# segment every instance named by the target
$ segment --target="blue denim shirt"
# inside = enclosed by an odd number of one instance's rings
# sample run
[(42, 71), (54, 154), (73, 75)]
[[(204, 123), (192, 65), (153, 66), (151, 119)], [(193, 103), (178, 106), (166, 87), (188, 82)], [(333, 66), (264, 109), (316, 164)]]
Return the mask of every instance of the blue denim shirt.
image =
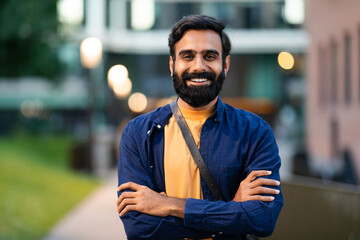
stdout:
[[(201, 184), (204, 200), (190, 198), (186, 200), (184, 219), (171, 216), (165, 217), (152, 216), (134, 211), (127, 213), (120, 218), (123, 222), (128, 239), (180, 239), (185, 238), (198, 239), (212, 237), (218, 239), (240, 239), (240, 235), (251, 234), (263, 237), (271, 235), (283, 204), (282, 192), (275, 196), (275, 200), (271, 202), (252, 201), (238, 202), (232, 201), (241, 181), (253, 170), (272, 170), (272, 175), (266, 177), (280, 181), (279, 171), (280, 163), (277, 145), (272, 131), (269, 125), (256, 115), (223, 103), (219, 97), (214, 114), (207, 119), (202, 128), (200, 139), (200, 152), (209, 170), (225, 197), (227, 201), (215, 201), (205, 182), (201, 179)], [(118, 185), (131, 181), (148, 187), (158, 192), (165, 191), (164, 168), (164, 127), (172, 115), (170, 106), (166, 105), (152, 112), (140, 116), (130, 121), (123, 131), (120, 146), (118, 168)], [(275, 188), (280, 190), (280, 186)]]

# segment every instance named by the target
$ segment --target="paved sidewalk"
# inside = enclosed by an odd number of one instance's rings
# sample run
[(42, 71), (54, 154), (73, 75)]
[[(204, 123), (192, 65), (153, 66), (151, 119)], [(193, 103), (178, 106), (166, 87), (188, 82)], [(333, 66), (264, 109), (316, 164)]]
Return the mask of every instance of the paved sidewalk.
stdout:
[(117, 182), (116, 173), (112, 172), (110, 177), (104, 181), (104, 184), (102, 185), (92, 193), (82, 202), (77, 206), (55, 226), (49, 234), (42, 240), (121, 240), (126, 239), (126, 237), (121, 220), (120, 220), (116, 211), (116, 192)]

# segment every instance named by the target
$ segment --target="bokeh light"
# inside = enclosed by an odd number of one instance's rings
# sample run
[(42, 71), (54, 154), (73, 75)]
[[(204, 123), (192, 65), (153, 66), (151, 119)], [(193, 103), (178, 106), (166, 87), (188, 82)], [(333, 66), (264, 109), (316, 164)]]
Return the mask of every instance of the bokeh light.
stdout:
[(138, 30), (146, 30), (151, 29), (155, 22), (155, 1), (153, 0), (132, 0), (131, 3), (131, 25), (133, 29)]
[(86, 68), (94, 68), (98, 66), (101, 60), (102, 56), (102, 45), (101, 40), (95, 37), (90, 37), (83, 40), (80, 46), (81, 64)]
[(77, 25), (81, 24), (84, 18), (84, 1), (82, 0), (58, 0), (57, 4), (58, 16), (60, 22), (63, 23), (73, 25)]
[(295, 62), (294, 58), (292, 54), (288, 52), (280, 52), (278, 56), (278, 62), (280, 66), (284, 69), (288, 70), (293, 68)]
[(111, 67), (108, 72), (108, 84), (110, 88), (113, 88), (115, 84), (116, 83), (120, 84), (124, 84), (127, 81), (128, 77), (128, 71), (126, 67), (122, 65), (114, 65), (116, 66)]
[(20, 111), (23, 116), (27, 118), (34, 118), (39, 117), (43, 110), (43, 105), (41, 101), (37, 100), (33, 101), (29, 100), (25, 100), (21, 105), (20, 107)]
[(291, 24), (302, 24), (304, 23), (305, 15), (305, 5), (304, 0), (285, 0), (284, 11), (284, 16), (287, 22)]
[(116, 96), (116, 97), (120, 98), (124, 98), (128, 96), (130, 94), (132, 87), (132, 83), (130, 79), (129, 78), (125, 78), (127, 79), (123, 81), (116, 81), (113, 86), (113, 90)]
[(141, 93), (137, 92), (135, 93), (134, 93), (129, 97), (128, 104), (131, 111), (138, 113), (142, 112), (146, 109), (148, 102), (148, 101), (145, 95)]

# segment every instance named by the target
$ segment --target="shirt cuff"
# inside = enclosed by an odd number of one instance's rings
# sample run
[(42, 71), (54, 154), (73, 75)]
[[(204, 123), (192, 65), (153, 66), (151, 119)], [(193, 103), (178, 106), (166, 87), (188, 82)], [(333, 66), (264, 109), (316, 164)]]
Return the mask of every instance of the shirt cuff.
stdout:
[(188, 198), (186, 201), (184, 212), (184, 225), (187, 227), (199, 228), (202, 229), (204, 224), (203, 220), (204, 212), (204, 205), (203, 200), (198, 199)]

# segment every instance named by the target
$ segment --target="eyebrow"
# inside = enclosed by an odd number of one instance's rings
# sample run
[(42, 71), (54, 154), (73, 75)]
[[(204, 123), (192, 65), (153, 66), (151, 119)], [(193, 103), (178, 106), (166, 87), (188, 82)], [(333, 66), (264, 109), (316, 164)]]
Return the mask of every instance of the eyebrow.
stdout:
[(178, 55), (180, 55), (192, 53), (195, 51), (188, 49), (184, 49), (186, 50), (181, 50)]
[(220, 54), (217, 50), (211, 49), (202, 51), (204, 53), (209, 54), (210, 53), (215, 54), (219, 56)]
[[(203, 54), (207, 54), (211, 53), (215, 54), (219, 56), (220, 54), (217, 50), (213, 49), (209, 49), (207, 50), (203, 50), (202, 52)], [(194, 51), (190, 49), (183, 49), (185, 50), (181, 50), (178, 55), (193, 53)]]

